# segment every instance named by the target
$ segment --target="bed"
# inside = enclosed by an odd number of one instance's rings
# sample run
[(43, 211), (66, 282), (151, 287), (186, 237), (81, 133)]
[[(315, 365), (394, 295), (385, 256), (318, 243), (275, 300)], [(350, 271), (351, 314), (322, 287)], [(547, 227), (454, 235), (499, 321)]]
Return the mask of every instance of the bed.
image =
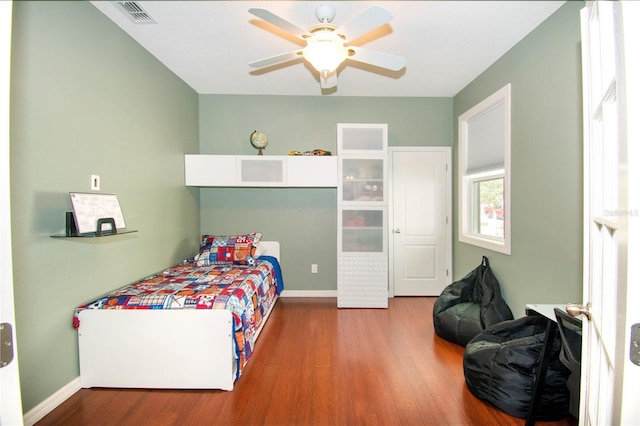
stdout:
[(112, 292), (77, 308), (74, 314), (73, 325), (78, 331), (80, 378), (82, 388), (99, 387), (184, 389), (213, 389), (232, 390), (253, 351), (253, 347), (276, 302), (283, 285), (279, 262), (280, 252), (279, 242), (253, 240), (255, 257), (246, 256), (238, 250), (235, 254), (242, 262), (208, 262), (209, 251), (203, 265), (203, 248), (207, 236), (203, 236), (200, 252), (195, 258)]

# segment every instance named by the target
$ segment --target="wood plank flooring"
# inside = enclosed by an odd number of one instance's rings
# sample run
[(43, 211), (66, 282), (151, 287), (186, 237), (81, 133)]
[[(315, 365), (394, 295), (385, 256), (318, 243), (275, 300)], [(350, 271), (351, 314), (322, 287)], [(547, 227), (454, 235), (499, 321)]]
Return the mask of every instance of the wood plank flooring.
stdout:
[[(258, 341), (254, 354), (232, 392), (199, 390), (82, 389), (41, 420), (36, 425), (345, 425), (523, 425), (525, 420), (512, 417), (473, 396), (466, 387), (462, 368), (463, 348), (434, 336), (432, 310), (435, 298), (403, 297), (390, 299), (389, 309), (337, 309), (334, 298), (280, 298)], [(570, 416), (558, 422), (538, 422), (539, 425), (575, 426), (578, 422)], [(194, 374), (207, 363), (194, 359), (191, 368)]]

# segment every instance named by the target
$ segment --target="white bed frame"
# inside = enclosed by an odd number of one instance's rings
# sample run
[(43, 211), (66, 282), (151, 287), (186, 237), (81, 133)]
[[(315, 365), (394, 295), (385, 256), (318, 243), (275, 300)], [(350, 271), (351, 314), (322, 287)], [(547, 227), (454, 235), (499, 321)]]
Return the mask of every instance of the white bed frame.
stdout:
[[(232, 314), (225, 310), (97, 310), (87, 309), (79, 313), (80, 326), (78, 333), (81, 387), (152, 388), (183, 389), (214, 389), (233, 390), (237, 362), (232, 339)], [(279, 242), (259, 242), (264, 254), (280, 259)], [(256, 335), (256, 340), (276, 302), (265, 316)]]

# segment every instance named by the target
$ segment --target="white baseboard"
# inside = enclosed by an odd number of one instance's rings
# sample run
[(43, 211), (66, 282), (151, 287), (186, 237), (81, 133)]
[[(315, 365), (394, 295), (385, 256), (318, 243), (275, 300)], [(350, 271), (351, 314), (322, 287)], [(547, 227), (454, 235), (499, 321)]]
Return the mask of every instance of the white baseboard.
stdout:
[(280, 295), (280, 297), (326, 297), (337, 298), (337, 290), (283, 290)]
[(65, 401), (71, 396), (81, 389), (80, 377), (76, 378), (63, 387), (25, 414), (23, 420), (25, 426), (32, 426)]

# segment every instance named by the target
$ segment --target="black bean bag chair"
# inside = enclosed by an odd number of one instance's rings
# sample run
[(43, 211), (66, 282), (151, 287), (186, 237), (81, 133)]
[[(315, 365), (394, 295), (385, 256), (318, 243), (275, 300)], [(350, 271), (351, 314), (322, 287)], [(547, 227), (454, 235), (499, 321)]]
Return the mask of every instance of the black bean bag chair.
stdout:
[(434, 304), (433, 313), (434, 328), (437, 335), (447, 340), (464, 346), (474, 337), (488, 327), (500, 322), (513, 319), (513, 314), (501, 295), (500, 286), (490, 267), (487, 257), (483, 256), (481, 264), (462, 279), (447, 286), (443, 291)]
[[(515, 417), (526, 418), (531, 401), (546, 328), (546, 318), (538, 316), (527, 316), (514, 320), (506, 321), (489, 328), (472, 339), (465, 348), (463, 363), (465, 381), (471, 393)], [(557, 334), (553, 343), (545, 381), (536, 415), (536, 420), (551, 421), (558, 420), (568, 415), (570, 396), (566, 383), (570, 372), (560, 361), (561, 340)]]

